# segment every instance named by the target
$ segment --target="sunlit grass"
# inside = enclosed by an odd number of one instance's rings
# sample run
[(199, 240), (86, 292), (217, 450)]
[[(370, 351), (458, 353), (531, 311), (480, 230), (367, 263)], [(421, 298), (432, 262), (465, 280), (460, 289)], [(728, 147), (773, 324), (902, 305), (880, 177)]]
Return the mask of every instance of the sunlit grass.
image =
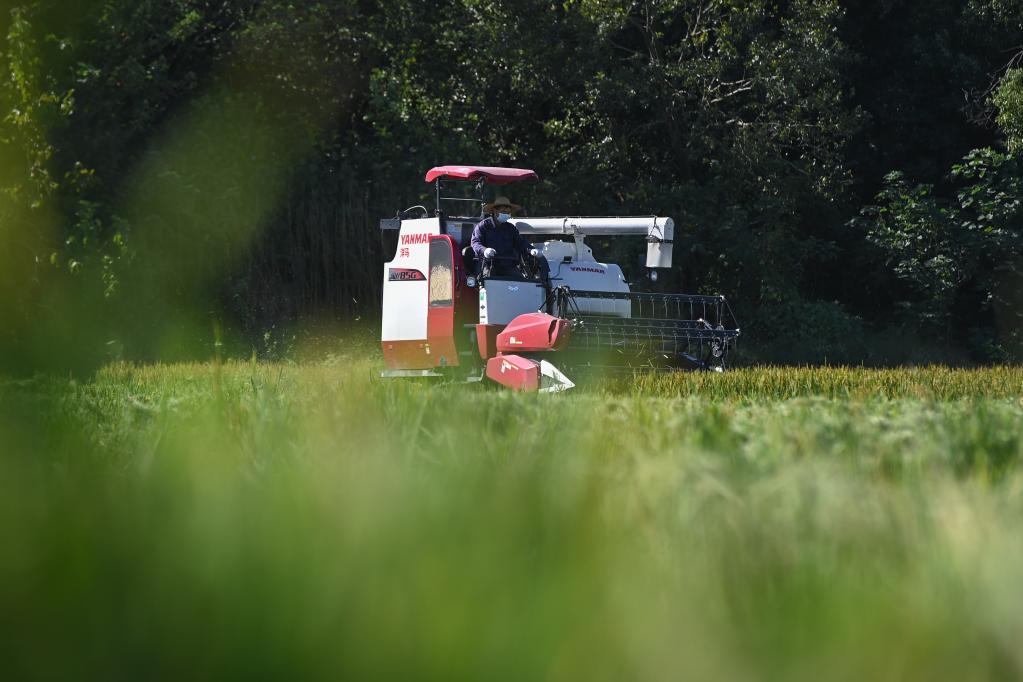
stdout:
[(736, 369), (723, 373), (694, 372), (644, 375), (609, 384), (613, 390), (644, 395), (693, 396), (715, 400), (775, 400), (809, 396), (841, 399), (916, 398), (934, 400), (952, 400), (964, 398), (995, 398), (1018, 397), (1023, 393), (1023, 366), (1001, 366), (967, 369), (938, 366), (890, 369), (873, 369), (853, 367), (803, 367), (755, 366)]
[(50, 377), (2, 384), (0, 417), (0, 610), (15, 633), (4, 661), (9, 676), (218, 678), (243, 677), (455, 679), (821, 679), (1002, 679), (1023, 674), (1018, 642), (1023, 636), (1023, 474), (1023, 384), (1019, 368), (972, 370), (747, 369), (723, 375), (691, 374), (596, 383), (562, 396), (519, 395), (480, 387), (380, 381), (376, 361), (346, 357), (322, 364), (111, 365), (85, 383)]

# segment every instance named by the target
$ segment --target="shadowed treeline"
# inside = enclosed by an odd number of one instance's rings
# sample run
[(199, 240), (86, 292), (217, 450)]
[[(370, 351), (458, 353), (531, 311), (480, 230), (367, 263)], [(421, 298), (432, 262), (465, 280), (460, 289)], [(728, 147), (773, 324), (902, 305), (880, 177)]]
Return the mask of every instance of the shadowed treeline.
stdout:
[[(1020, 175), (1016, 158), (1022, 118), (1018, 36), (1023, 16), (1015, 3), (870, 2), (844, 7), (830, 0), (776, 4), (692, 0), (664, 2), (439, 2), (334, 0), (303, 3), (92, 0), (76, 4), (6, 2), (0, 16), (0, 226), (5, 245), (0, 261), (3, 361), (7, 369), (94, 367), (105, 360), (206, 357), (216, 328), (231, 354), (268, 353), (268, 334), (377, 316), (382, 248), (376, 220), (429, 198), (422, 171), (441, 162), (534, 166), (543, 180), (526, 193), (531, 213), (666, 214), (676, 219), (675, 265), (658, 287), (728, 295), (743, 326), (748, 361), (872, 363), (979, 362), (1020, 358)], [(597, 242), (595, 253), (633, 270), (639, 245)]]

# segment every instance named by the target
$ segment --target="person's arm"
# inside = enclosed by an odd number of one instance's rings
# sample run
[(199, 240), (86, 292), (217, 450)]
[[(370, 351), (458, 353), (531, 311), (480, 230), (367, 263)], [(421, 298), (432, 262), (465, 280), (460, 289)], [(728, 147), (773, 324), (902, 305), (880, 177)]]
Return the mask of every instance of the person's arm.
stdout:
[(472, 234), (470, 244), (478, 260), (482, 261), (484, 258), (484, 253), (486, 246), (483, 242), (483, 227), (485, 224), (486, 220), (483, 220), (475, 225)]
[(515, 237), (514, 242), (519, 253), (524, 257), (529, 256), (533, 245), (529, 240), (522, 236), (514, 226), (515, 232)]

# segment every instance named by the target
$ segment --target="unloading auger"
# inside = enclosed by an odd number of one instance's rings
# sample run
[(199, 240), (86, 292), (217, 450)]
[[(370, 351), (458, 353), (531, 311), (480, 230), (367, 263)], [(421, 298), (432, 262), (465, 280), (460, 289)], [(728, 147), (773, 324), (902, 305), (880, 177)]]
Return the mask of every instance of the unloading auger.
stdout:
[[(674, 224), (670, 217), (552, 217), (511, 219), (521, 235), (533, 240), (537, 255), (519, 259), (513, 274), (490, 275), (489, 263), (478, 263), (469, 243), (474, 225), (481, 219), (486, 186), (538, 178), (533, 170), (482, 166), (442, 166), (431, 169), (424, 179), (435, 184), (437, 207), (432, 217), (424, 206), (414, 206), (381, 223), (381, 229), (398, 231), (395, 257), (384, 266), (381, 342), (386, 368), (382, 376), (444, 376), (476, 381), (486, 378), (516, 390), (555, 392), (575, 386), (566, 374), (586, 370), (723, 370), (740, 333), (725, 297), (632, 291), (618, 264), (597, 262), (585, 237), (640, 236), (647, 240), (646, 268), (671, 268)], [(464, 207), (449, 214), (442, 209), (449, 205)]]

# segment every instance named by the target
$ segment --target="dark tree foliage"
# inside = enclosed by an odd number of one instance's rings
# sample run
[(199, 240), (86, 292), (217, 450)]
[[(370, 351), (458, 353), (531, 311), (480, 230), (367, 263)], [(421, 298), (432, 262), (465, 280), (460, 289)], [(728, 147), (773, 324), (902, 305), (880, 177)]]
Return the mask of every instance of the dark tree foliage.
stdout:
[[(81, 366), (112, 356), (155, 358), (203, 356), (216, 327), (241, 348), (269, 351), (282, 330), (302, 320), (371, 318), (378, 311), (382, 243), (375, 222), (430, 197), (421, 173), (440, 163), (510, 164), (537, 168), (543, 180), (525, 194), (532, 214), (668, 214), (678, 223), (675, 267), (660, 283), (665, 289), (725, 293), (742, 320), (747, 358), (796, 362), (860, 362), (1019, 359), (1020, 186), (1018, 161), (1023, 117), (1019, 40), (1023, 9), (1005, 0), (840, 3), (835, 0), (776, 2), (725, 0), (435, 0), (284, 2), (280, 0), (91, 0), (75, 5), (45, 0), (6, 6), (1, 20), (0, 227), (6, 247), (0, 261), (3, 358), (9, 367)], [(632, 268), (639, 246), (597, 243), (597, 253)], [(54, 358), (47, 340), (75, 335), (79, 356)]]

